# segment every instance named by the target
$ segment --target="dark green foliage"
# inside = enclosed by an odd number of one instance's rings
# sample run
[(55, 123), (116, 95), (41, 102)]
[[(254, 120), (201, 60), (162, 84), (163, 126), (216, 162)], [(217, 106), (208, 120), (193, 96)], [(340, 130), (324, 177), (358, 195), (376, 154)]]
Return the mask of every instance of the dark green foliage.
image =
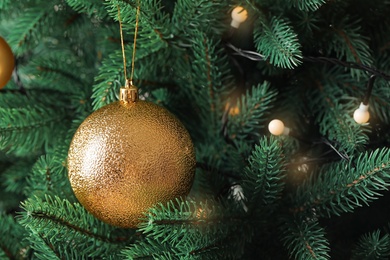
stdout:
[(264, 83), (252, 87), (251, 91), (247, 90), (245, 95), (244, 95), (237, 101), (237, 105), (229, 108), (230, 110), (228, 114), (228, 132), (231, 139), (239, 141), (252, 137), (252, 140), (260, 136), (260, 130), (265, 129), (265, 121), (267, 118), (267, 114), (273, 106), (277, 92), (271, 89), (270, 88), (268, 83)]
[(12, 216), (6, 215), (0, 212), (0, 253), (1, 259), (27, 259), (29, 254), (29, 245), (25, 238), (27, 234), (26, 230), (19, 224), (14, 220)]
[(284, 185), (283, 181), (284, 163), (284, 159), (280, 142), (274, 138), (267, 139), (263, 137), (258, 146), (257, 144), (248, 160), (248, 166), (245, 171), (243, 186), (249, 203), (252, 208), (252, 210), (261, 206), (270, 208), (274, 207), (276, 202), (281, 198), (281, 194)]
[(25, 18), (19, 21), (18, 26), (15, 30), (19, 30), (22, 32), (19, 34), (13, 34), (12, 38), (12, 34), (9, 40), (10, 44), (14, 46), (23, 46), (25, 49), (19, 48), (17, 49), (16, 54), (20, 54), (30, 46), (26, 46), (27, 40), (32, 37), (37, 30), (41, 29), (42, 25), (46, 23), (48, 18), (49, 9), (54, 7), (51, 5), (47, 5), (47, 7), (45, 8), (38, 7), (30, 9), (23, 18)]
[(314, 11), (318, 9), (324, 4), (326, 3), (326, 0), (291, 0), (293, 1), (288, 1), (291, 5), (297, 8), (302, 11)]
[(29, 174), (31, 170), (32, 166), (32, 162), (27, 160), (24, 160), (26, 161), (16, 163), (7, 168), (0, 176), (0, 178), (3, 188), (5, 191), (19, 194), (23, 194), (23, 191), (26, 187), (26, 178)]
[(64, 112), (61, 108), (56, 111), (49, 109), (45, 106), (39, 106), (38, 103), (35, 107), (13, 108), (0, 108), (0, 116), (2, 120), (0, 123), (0, 129), (2, 132), (2, 139), (0, 139), (0, 148), (4, 150), (22, 155), (30, 153), (43, 148), (47, 148), (54, 143), (54, 137), (49, 134), (56, 129), (61, 132), (61, 124), (64, 120)]
[[(166, 205), (161, 204), (150, 210), (144, 223), (139, 226), (139, 231), (146, 236), (128, 249), (123, 251), (126, 256), (130, 259), (144, 258), (157, 259), (219, 259), (224, 256), (227, 259), (234, 259), (242, 253), (237, 248), (233, 251), (222, 255), (220, 249), (226, 248), (232, 243), (237, 243), (235, 240), (228, 242), (233, 234), (238, 236), (242, 231), (242, 224), (238, 217), (234, 215), (234, 212), (226, 212), (227, 208), (221, 207), (220, 203), (212, 200), (198, 203), (191, 201), (177, 200)], [(229, 231), (223, 227), (226, 225), (230, 225)]]
[(364, 152), (355, 157), (340, 162), (325, 166), (321, 168), (317, 178), (313, 177), (298, 189), (295, 200), (299, 203), (294, 206), (293, 211), (302, 211), (309, 212), (314, 209), (319, 216), (330, 217), (333, 215), (339, 215), (344, 212), (352, 212), (356, 207), (360, 207), (364, 205), (369, 205), (369, 202), (382, 196), (382, 191), (387, 190), (390, 183), (390, 151), (387, 147), (370, 152)]
[[(380, 229), (388, 224), (387, 208), (390, 182), (389, 158), (390, 92), (386, 74), (390, 69), (390, 1), (340, 0), (247, 0), (243, 1), (145, 0), (28, 0), (0, 0), (0, 34), (11, 46), (15, 54), (17, 66), (9, 83), (0, 90), (0, 212), (0, 258), (12, 259), (328, 259), (343, 255), (342, 259), (388, 259), (390, 252), (389, 234)], [(162, 105), (178, 117), (189, 131), (196, 149), (196, 177), (188, 197), (156, 205), (145, 213), (144, 221), (137, 230), (115, 228), (99, 221), (78, 204), (67, 177), (67, 156), (69, 144), (76, 129), (91, 112), (118, 99), (118, 91), (125, 83), (118, 18), (118, 5), (123, 25), (127, 78), (134, 69), (133, 83), (139, 88), (141, 98)], [(350, 62), (376, 68), (377, 78), (369, 101), (371, 118), (368, 125), (357, 125), (352, 116), (364, 96), (371, 73), (349, 68)], [(291, 130), (290, 136), (270, 137), (266, 124), (274, 118), (281, 119)], [(230, 12), (238, 4), (248, 9), (248, 18), (237, 30), (230, 26)], [(134, 67), (131, 63), (138, 2), (140, 11)], [(317, 56), (323, 56), (341, 62), (325, 65)], [(380, 207), (380, 216), (370, 215), (372, 207)], [(344, 228), (345, 218), (354, 228)], [(371, 226), (359, 224), (359, 220), (368, 221)], [(339, 238), (344, 231), (349, 241)], [(369, 206), (368, 214), (360, 211)]]
[(4, 9), (7, 8), (11, 1), (12, 0), (5, 0), (1, 2), (0, 5), (0, 9)]
[(191, 49), (188, 50), (175, 60), (174, 69), (176, 77), (175, 80), (178, 85), (177, 89), (184, 95), (183, 100), (179, 100), (178, 103), (183, 103), (183, 101), (190, 97), (189, 104), (185, 107), (186, 111), (178, 111), (179, 115), (182, 114), (184, 118), (190, 113), (195, 112), (194, 117), (189, 123), (193, 125), (195, 134), (200, 138), (213, 139), (218, 135), (222, 126), (222, 118), (228, 96), (233, 87), (233, 79), (230, 73), (229, 64), (223, 50), (219, 45), (222, 43), (213, 41), (200, 31), (192, 39)]
[[(187, 240), (213, 240), (218, 235), (225, 235), (217, 233), (223, 232), (217, 224), (222, 223), (219, 219), (222, 210), (211, 204), (216, 202), (202, 203), (198, 205), (193, 201), (179, 201), (169, 203), (165, 206), (161, 205), (157, 208), (149, 210), (145, 224), (141, 225), (139, 231), (154, 239), (158, 240), (162, 243), (168, 242), (172, 245), (179, 246)], [(209, 224), (213, 221), (213, 225)]]
[(32, 173), (30, 173), (30, 177), (28, 179), (28, 187), (24, 189), (24, 193), (27, 197), (32, 195), (42, 197), (47, 194), (60, 196), (61, 197), (66, 198), (71, 201), (74, 201), (75, 199), (71, 190), (65, 166), (64, 158), (59, 158), (55, 156), (49, 155), (41, 156), (32, 168)]
[(197, 104), (201, 104), (198, 107), (200, 116), (206, 123), (205, 127), (211, 130), (210, 134), (219, 130), (218, 120), (224, 107), (223, 101), (226, 100), (226, 92), (230, 84), (224, 85), (232, 77), (228, 75), (227, 60), (221, 55), (222, 50), (216, 47), (217, 44), (212, 41), (207, 39), (204, 35), (199, 32), (198, 37), (194, 39), (192, 46), (193, 56), (191, 60), (191, 70), (193, 82), (192, 88), (190, 88), (191, 93), (194, 97)]
[(390, 124), (390, 108), (387, 102), (387, 101), (390, 97), (390, 93), (389, 91), (390, 85), (389, 83), (379, 79), (375, 83), (375, 87), (371, 99), (370, 105), (373, 116), (378, 117), (378, 119), (382, 122), (386, 124)]
[(338, 70), (334, 69), (324, 73), (324, 77), (321, 81), (317, 80), (313, 88), (309, 93), (310, 103), (310, 111), (316, 119), (316, 123), (319, 124), (319, 130), (321, 134), (327, 137), (340, 152), (350, 155), (357, 150), (361, 150), (363, 146), (368, 143), (367, 129), (357, 124), (352, 117), (353, 111), (357, 108), (359, 104), (354, 97), (347, 96), (343, 88), (349, 84), (351, 84), (350, 80), (344, 75), (340, 75)]
[(389, 234), (384, 234), (378, 230), (365, 235), (360, 238), (358, 243), (353, 251), (353, 255), (352, 259), (364, 259), (371, 260), (378, 259), (376, 260), (383, 259), (388, 259), (390, 255), (390, 238)]
[(294, 31), (289, 22), (282, 18), (272, 17), (268, 24), (260, 20), (255, 26), (254, 36), (255, 38), (255, 45), (258, 52), (264, 56), (272, 65), (283, 68), (289, 68), (291, 69), (298, 66), (301, 62), (302, 56), (301, 49), (300, 51), (301, 46), (298, 40), (297, 35)]
[(83, 13), (87, 13), (90, 16), (100, 19), (104, 18), (107, 14), (104, 9), (102, 9), (100, 5), (102, 1), (96, 0), (67, 0), (66, 2), (68, 3), (70, 7), (76, 11)]
[[(132, 239), (133, 232), (117, 232), (115, 228), (101, 222), (88, 213), (79, 203), (72, 203), (62, 198), (47, 196), (43, 198), (33, 197), (22, 203), (23, 211), (19, 219), (19, 223), (28, 228), (30, 232), (29, 241), (36, 257), (40, 259), (57, 259), (65, 258), (69, 259), (73, 257), (82, 258), (113, 255), (117, 254), (119, 249), (127, 242)], [(63, 237), (69, 237), (64, 241)]]
[[(220, 37), (226, 29), (225, 14), (228, 10), (228, 1), (215, 1), (201, 0), (197, 1), (179, 0), (176, 3), (172, 17), (173, 31), (174, 35), (180, 35), (180, 41), (189, 44), (191, 43), (191, 38), (187, 38), (197, 35), (199, 31), (205, 32), (206, 33), (213, 38)], [(190, 25), (184, 21), (191, 21)], [(213, 24), (213, 27), (208, 25)]]
[[(331, 48), (327, 49), (328, 54), (335, 52), (338, 58), (344, 60), (354, 62), (361, 64), (368, 65), (373, 64), (372, 55), (368, 43), (368, 38), (361, 34), (360, 21), (355, 19), (350, 19), (350, 16), (346, 16), (341, 19), (338, 16), (337, 20), (333, 20), (334, 24), (330, 27), (330, 31), (328, 40), (332, 42)], [(359, 79), (365, 73), (360, 70), (351, 70), (351, 76)]]
[(319, 224), (315, 219), (307, 219), (298, 218), (290, 220), (285, 219), (285, 224), (281, 227), (283, 230), (283, 238), (285, 247), (289, 250), (289, 254), (295, 258), (293, 259), (330, 259), (329, 252), (329, 243), (324, 235), (326, 235), (325, 231)]

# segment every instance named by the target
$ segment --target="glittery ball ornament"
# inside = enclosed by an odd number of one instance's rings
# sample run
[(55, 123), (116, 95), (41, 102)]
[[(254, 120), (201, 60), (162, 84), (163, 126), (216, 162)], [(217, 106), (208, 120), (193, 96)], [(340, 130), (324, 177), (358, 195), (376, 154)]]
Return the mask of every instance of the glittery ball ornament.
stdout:
[(140, 222), (140, 218), (144, 218), (147, 210), (159, 202), (164, 203), (175, 198), (187, 195), (192, 187), (196, 164), (194, 148), (189, 134), (180, 121), (172, 114), (164, 108), (153, 103), (139, 100), (136, 88), (121, 88), (120, 101), (114, 102), (97, 110), (85, 119), (76, 132), (72, 140), (68, 155), (68, 169), (71, 186), (79, 202), (91, 213), (99, 219), (109, 224), (124, 228), (136, 228)]
[(14, 56), (10, 47), (6, 41), (1, 37), (0, 38), (0, 89), (4, 87), (10, 79), (15, 66)]

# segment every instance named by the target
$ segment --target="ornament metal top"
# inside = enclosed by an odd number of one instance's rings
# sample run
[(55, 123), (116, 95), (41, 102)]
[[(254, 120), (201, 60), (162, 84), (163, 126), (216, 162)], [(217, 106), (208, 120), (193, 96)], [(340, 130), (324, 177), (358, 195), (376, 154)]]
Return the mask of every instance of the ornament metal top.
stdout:
[(124, 228), (136, 228), (149, 208), (158, 203), (164, 203), (181, 196), (186, 196), (190, 190), (193, 182), (196, 161), (194, 147), (189, 134), (180, 121), (166, 109), (151, 102), (139, 100), (137, 88), (126, 82), (126, 88), (120, 89), (120, 100), (100, 108), (85, 119), (76, 132), (72, 140), (68, 155), (68, 166), (70, 183), (77, 198), (84, 207), (96, 217), (107, 223)]
[(139, 100), (138, 89), (133, 85), (131, 81), (127, 80), (126, 81), (126, 87), (120, 89), (120, 95), (119, 100), (125, 103), (126, 104), (132, 102), (136, 102)]

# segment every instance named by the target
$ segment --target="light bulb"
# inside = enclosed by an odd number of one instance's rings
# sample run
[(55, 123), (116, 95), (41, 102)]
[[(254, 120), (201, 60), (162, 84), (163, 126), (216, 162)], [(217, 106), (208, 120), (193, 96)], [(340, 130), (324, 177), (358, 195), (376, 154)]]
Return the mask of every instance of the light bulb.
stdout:
[(290, 130), (287, 126), (286, 128), (284, 124), (281, 120), (277, 119), (274, 119), (269, 123), (268, 128), (271, 134), (277, 136), (284, 134), (282, 135), (288, 135), (290, 131)]
[(368, 111), (368, 105), (363, 105), (365, 104), (361, 103), (358, 109), (355, 110), (353, 116), (354, 120), (359, 124), (362, 124), (367, 123), (370, 117), (370, 115)]
[(238, 6), (234, 8), (231, 14), (232, 19), (231, 24), (231, 26), (235, 28), (239, 28), (240, 24), (247, 20), (247, 16), (248, 18), (248, 13), (243, 7), (239, 6)]
[(239, 114), (240, 112), (240, 110), (238, 106), (237, 105), (235, 106), (231, 108), (230, 107), (229, 113), (231, 116), (235, 116)]

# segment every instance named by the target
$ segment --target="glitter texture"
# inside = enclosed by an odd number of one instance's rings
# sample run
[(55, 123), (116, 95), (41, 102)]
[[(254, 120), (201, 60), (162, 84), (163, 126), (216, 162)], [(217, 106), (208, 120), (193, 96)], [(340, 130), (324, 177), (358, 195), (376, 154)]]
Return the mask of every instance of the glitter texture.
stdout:
[(80, 126), (76, 132), (71, 143), (68, 155), (68, 166), (70, 183), (78, 200), (88, 211), (101, 220), (112, 225), (127, 228), (135, 228), (148, 209), (159, 202), (163, 203), (180, 196), (184, 196), (188, 194), (192, 186), (196, 165), (194, 148), (190, 137), (186, 129), (177, 118), (164, 108), (149, 102), (141, 101), (128, 104), (119, 101), (110, 104), (92, 113)]

